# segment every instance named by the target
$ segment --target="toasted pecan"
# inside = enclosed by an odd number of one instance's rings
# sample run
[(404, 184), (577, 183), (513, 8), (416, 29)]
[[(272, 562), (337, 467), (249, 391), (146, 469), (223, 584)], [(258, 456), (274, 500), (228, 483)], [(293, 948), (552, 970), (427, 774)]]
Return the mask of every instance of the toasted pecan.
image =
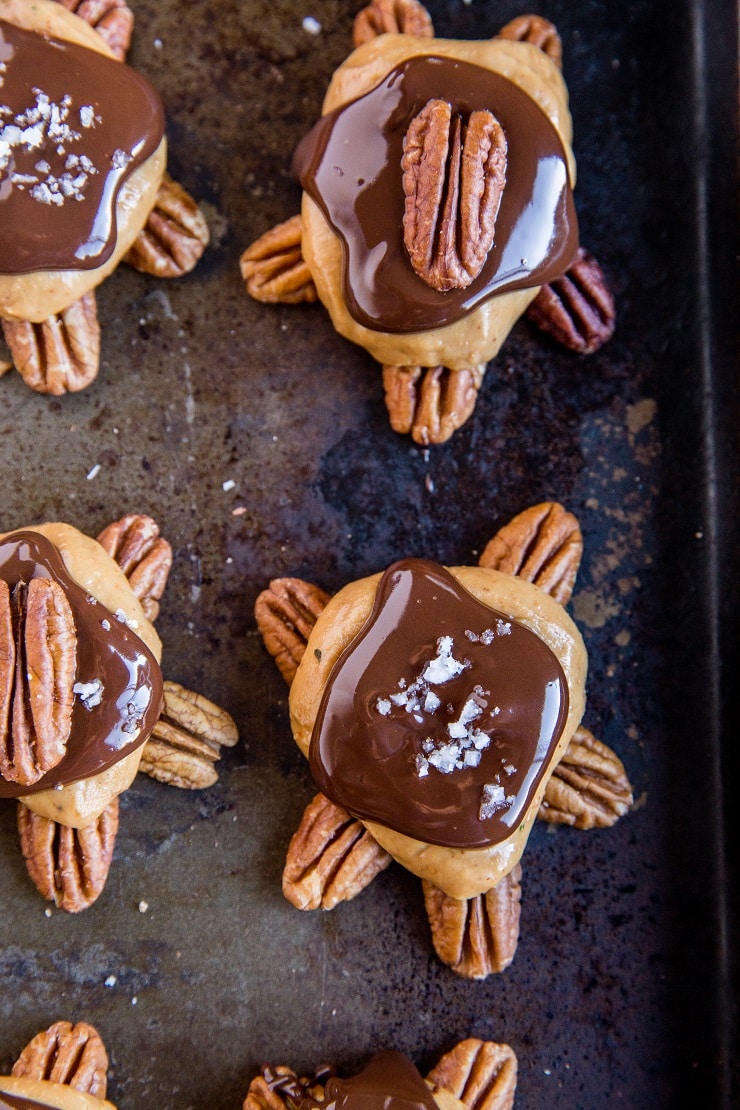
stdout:
[(288, 303), (315, 302), (318, 295), (307, 264), (302, 253), (302, 218), (299, 214), (270, 229), (248, 247), (242, 254), (240, 260), (240, 269), (248, 294), (254, 299), (263, 303)]
[(172, 549), (170, 543), (161, 537), (158, 525), (151, 517), (141, 514), (129, 514), (107, 526), (97, 537), (98, 541), (123, 570), (135, 595), (140, 601), (146, 617), (152, 622), (159, 614), (159, 602), (165, 589), (172, 563)]
[(392, 429), (402, 434), (410, 433), (414, 442), (424, 446), (444, 443), (466, 422), (474, 410), (486, 366), (482, 364), (472, 369), (453, 371), (443, 367), (383, 366), (383, 381), (385, 392), (385, 401)]
[(221, 756), (221, 746), (234, 746), (238, 739), (238, 730), (232, 717), (224, 710), (200, 694), (168, 680), (163, 683), (164, 700), (162, 713), (143, 748), (139, 770), (160, 781), (184, 789), (201, 789), (212, 785), (219, 779), (215, 764)]
[(435, 34), (429, 11), (417, 0), (372, 0), (369, 4), (358, 12), (353, 25), (353, 45), (357, 47), (386, 33), (400, 33), (422, 38), (432, 38)]
[(108, 1055), (100, 1035), (93, 1026), (85, 1022), (79, 1022), (73, 1025), (66, 1021), (58, 1021), (34, 1037), (25, 1047), (13, 1066), (11, 1074), (15, 1077), (58, 1083), (101, 1099), (105, 1099), (107, 1090)]
[(100, 337), (95, 292), (91, 290), (60, 312), (40, 322), (1, 320), (2, 330), (15, 366), (28, 386), (35, 391), (56, 396), (83, 390), (95, 380), (99, 371)]
[(256, 601), (254, 609), (256, 622), (268, 652), (274, 657), (277, 666), (288, 684), (292, 683), (299, 663), (305, 651), (310, 633), (316, 621), (330, 599), (329, 595), (317, 586), (296, 578), (279, 578), (271, 581), (267, 590), (261, 592)]
[(161, 278), (173, 278), (182, 276), (192, 271), (204, 252), (210, 237), (207, 222), (196, 201), (181, 185), (165, 174), (161, 183), (152, 209), (143, 228), (125, 257), (125, 261), (137, 270)]
[(461, 1101), (468, 1110), (512, 1110), (517, 1081), (517, 1058), (512, 1048), (507, 1044), (469, 1038), (460, 1042), (449, 1052), (444, 1055), (426, 1077), (433, 1090), (447, 1090)]
[(514, 18), (501, 29), (496, 37), (516, 41), (528, 42), (542, 50), (558, 67), (562, 69), (562, 42), (554, 24), (539, 15), (526, 14)]
[(565, 605), (571, 597), (583, 550), (582, 534), (577, 519), (557, 502), (543, 502), (524, 510), (498, 531), (485, 548), (479, 560), (479, 565), (521, 577), (535, 584), (555, 598), (560, 604)]
[(597, 739), (582, 725), (575, 732), (564, 755), (550, 777), (538, 814), (539, 818), (552, 823), (562, 823), (581, 829), (609, 827), (628, 812), (633, 803), (633, 792), (623, 764), (614, 751)]
[(492, 973), (503, 971), (512, 962), (518, 942), (521, 892), (521, 867), (518, 863), (493, 889), (469, 899), (451, 898), (428, 880), (423, 881), (425, 904), (431, 928), (433, 944), (438, 957), (457, 974), (466, 978), (481, 979)]

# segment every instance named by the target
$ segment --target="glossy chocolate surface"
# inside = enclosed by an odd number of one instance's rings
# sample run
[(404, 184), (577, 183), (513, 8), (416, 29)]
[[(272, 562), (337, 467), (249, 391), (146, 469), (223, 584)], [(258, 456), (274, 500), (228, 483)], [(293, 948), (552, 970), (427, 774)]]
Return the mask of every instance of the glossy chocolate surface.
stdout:
[(113, 765), (144, 743), (159, 715), (162, 698), (162, 679), (158, 662), (140, 638), (120, 619), (95, 600), (71, 578), (58, 551), (46, 537), (31, 531), (17, 531), (0, 541), (0, 574), (10, 586), (39, 577), (51, 578), (63, 587), (73, 612), (77, 638), (77, 669), (75, 684), (102, 682), (101, 700), (87, 709), (81, 696), (76, 697), (72, 715), (72, 726), (66, 754), (60, 763), (30, 787), (0, 780), (0, 797), (17, 797), (87, 778)]
[(332, 669), (313, 732), (310, 749), (311, 772), (320, 790), (355, 816), (372, 820), (419, 840), (450, 847), (471, 848), (498, 844), (516, 829), (547, 766), (568, 714), (568, 689), (561, 666), (549, 647), (529, 629), (483, 604), (466, 591), (445, 568), (426, 560), (410, 559), (392, 565), (381, 578), (369, 620)]
[(310, 1097), (301, 1101), (300, 1110), (316, 1110), (320, 1106), (334, 1110), (438, 1110), (431, 1092), (419, 1072), (409, 1059), (400, 1052), (390, 1050), (377, 1053), (368, 1064), (358, 1075), (348, 1079), (330, 1078), (326, 1083), (324, 1101), (320, 1103)]
[[(542, 285), (566, 271), (578, 248), (577, 223), (564, 148), (548, 117), (524, 91), (507, 79), (478, 65), (429, 55), (403, 62), (366, 95), (324, 116), (300, 143), (294, 156), (294, 168), (304, 188), (317, 203), (341, 241), (343, 250), (343, 288), (346, 304), (354, 319), (368, 328), (390, 332), (422, 331), (455, 322), (493, 294)], [(500, 122), (508, 142), (507, 178), (496, 223), (495, 240), (479, 275), (467, 288), (439, 292), (427, 285), (412, 269), (403, 241), (404, 196), (401, 164), (404, 137), (412, 119), (431, 98), (445, 98), (464, 119), (475, 109), (488, 108)]]
[(164, 130), (164, 112), (158, 94), (144, 77), (116, 60), (80, 45), (37, 34), (0, 20), (0, 273), (23, 274), (39, 270), (96, 269), (110, 257), (116, 242), (115, 204), (122, 184), (158, 147)]

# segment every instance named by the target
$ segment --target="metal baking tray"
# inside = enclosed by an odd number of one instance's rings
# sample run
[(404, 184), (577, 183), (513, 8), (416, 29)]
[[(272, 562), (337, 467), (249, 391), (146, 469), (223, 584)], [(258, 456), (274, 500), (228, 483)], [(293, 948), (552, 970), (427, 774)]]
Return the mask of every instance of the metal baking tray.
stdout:
[[(17, 842), (14, 805), (0, 806), (0, 1074), (36, 1032), (59, 1018), (94, 1022), (111, 1053), (110, 1097), (123, 1109), (236, 1110), (261, 1062), (287, 1063), (301, 1070), (329, 1060), (348, 1073), (381, 1047), (398, 1047), (425, 1069), (465, 1035), (507, 1040), (519, 1055), (518, 1107), (731, 1106), (734, 969), (731, 944), (734, 866), (723, 817), (730, 798), (723, 744), (738, 718), (727, 679), (737, 661), (737, 395), (732, 354), (736, 12), (729, 0), (538, 4), (561, 32), (580, 172), (576, 196), (583, 242), (600, 260), (618, 297), (618, 327), (611, 343), (586, 360), (555, 348), (521, 321), (489, 371), (473, 418), (447, 445), (424, 451), (388, 428), (378, 366), (334, 333), (320, 306), (263, 306), (245, 297), (236, 260), (249, 241), (298, 210), (299, 190), (288, 169), (293, 147), (316, 118), (329, 75), (347, 53), (358, 0), (220, 0), (183, 6), (172, 0), (129, 0), (137, 18), (131, 60), (159, 86), (167, 110), (171, 173), (204, 203), (214, 240), (194, 275), (169, 284), (122, 268), (98, 290), (104, 350), (100, 379), (83, 394), (56, 399), (31, 394), (15, 373), (0, 380), (1, 530), (44, 519), (67, 520), (92, 535), (127, 511), (150, 512), (175, 547), (175, 562), (159, 620), (165, 674), (221, 702), (237, 719), (242, 742), (223, 756), (219, 784), (202, 794), (168, 788), (141, 776), (122, 799), (121, 825), (107, 887), (96, 904), (79, 916), (48, 912), (27, 877)], [(572, 605), (591, 657), (586, 724), (623, 758), (638, 798), (634, 811), (607, 832), (535, 828), (525, 855), (521, 939), (513, 966), (479, 984), (458, 979), (433, 956), (418, 880), (394, 865), (357, 899), (329, 913), (301, 914), (283, 899), (279, 885), (285, 849), (313, 787), (288, 729), (286, 688), (255, 631), (252, 602), (271, 577), (290, 573), (334, 589), (409, 553), (464, 564), (510, 516), (541, 499), (558, 499), (580, 517), (586, 552)], [(523, 9), (509, 0), (428, 3), (439, 36), (486, 38)]]

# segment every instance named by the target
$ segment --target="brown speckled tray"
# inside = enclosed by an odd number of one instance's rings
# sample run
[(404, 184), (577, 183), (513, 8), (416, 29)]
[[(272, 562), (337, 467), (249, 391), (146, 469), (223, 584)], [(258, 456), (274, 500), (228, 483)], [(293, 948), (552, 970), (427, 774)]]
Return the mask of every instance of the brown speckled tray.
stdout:
[[(205, 793), (178, 792), (141, 776), (122, 800), (121, 828), (108, 884), (97, 904), (78, 917), (49, 912), (27, 878), (17, 843), (14, 805), (0, 805), (0, 1074), (35, 1032), (59, 1018), (94, 1022), (112, 1053), (110, 1096), (122, 1110), (237, 1110), (260, 1063), (361, 1065), (377, 1047), (400, 1047), (424, 1068), (466, 1034), (510, 1041), (520, 1058), (518, 1107), (730, 1107), (730, 1023), (734, 996), (727, 944), (733, 872), (723, 846), (722, 736), (733, 715), (724, 677), (736, 662), (735, 393), (729, 332), (734, 114), (735, 8), (727, 1), (538, 4), (561, 30), (574, 119), (581, 237), (607, 270), (618, 298), (619, 322), (613, 342), (586, 361), (556, 349), (520, 322), (486, 379), (474, 418), (444, 447), (424, 451), (388, 428), (378, 369), (364, 353), (335, 336), (321, 307), (261, 306), (243, 294), (236, 259), (248, 242), (298, 209), (299, 191), (288, 170), (292, 148), (316, 117), (329, 75), (347, 53), (357, 0), (202, 0), (130, 0), (137, 19), (131, 60), (155, 81), (166, 103), (173, 175), (205, 203), (214, 244), (193, 276), (169, 285), (122, 268), (98, 293), (104, 341), (101, 377), (86, 393), (57, 400), (31, 394), (14, 373), (0, 380), (0, 531), (43, 519), (65, 519), (92, 534), (128, 510), (153, 514), (176, 553), (158, 627), (165, 646), (164, 673), (221, 701), (237, 718), (243, 741), (223, 757), (219, 784)], [(417, 879), (393, 866), (356, 900), (330, 913), (300, 914), (281, 897), (284, 850), (313, 787), (288, 730), (286, 689), (254, 630), (252, 602), (271, 576), (294, 573), (331, 589), (409, 553), (465, 563), (512, 514), (544, 497), (562, 500), (582, 521), (586, 552), (572, 608), (591, 655), (587, 724), (623, 758), (639, 799), (634, 812), (610, 831), (587, 833), (536, 826), (525, 855), (521, 941), (512, 967), (480, 984), (459, 980), (433, 956)], [(523, 8), (510, 0), (429, 2), (438, 35), (486, 38)], [(320, 22), (318, 35), (303, 29), (305, 15)]]

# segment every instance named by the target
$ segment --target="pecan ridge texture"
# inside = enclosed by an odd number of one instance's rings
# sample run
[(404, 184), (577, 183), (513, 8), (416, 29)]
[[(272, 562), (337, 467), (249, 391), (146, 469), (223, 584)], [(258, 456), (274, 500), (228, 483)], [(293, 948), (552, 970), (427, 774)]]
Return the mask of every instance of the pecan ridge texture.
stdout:
[(95, 291), (91, 290), (60, 312), (40, 322), (1, 320), (2, 330), (16, 368), (27, 385), (35, 391), (56, 396), (83, 390), (95, 380), (99, 371), (100, 337)]
[(367, 6), (358, 12), (353, 25), (353, 45), (357, 47), (386, 33), (400, 33), (422, 38), (431, 38), (435, 35), (431, 18), (426, 8), (417, 0), (373, 0)]
[(71, 1087), (100, 1099), (105, 1099), (107, 1090), (108, 1055), (101, 1037), (93, 1026), (85, 1022), (72, 1023), (60, 1020), (35, 1036), (24, 1048), (12, 1069), (12, 1075), (16, 1077), (53, 1082)]

